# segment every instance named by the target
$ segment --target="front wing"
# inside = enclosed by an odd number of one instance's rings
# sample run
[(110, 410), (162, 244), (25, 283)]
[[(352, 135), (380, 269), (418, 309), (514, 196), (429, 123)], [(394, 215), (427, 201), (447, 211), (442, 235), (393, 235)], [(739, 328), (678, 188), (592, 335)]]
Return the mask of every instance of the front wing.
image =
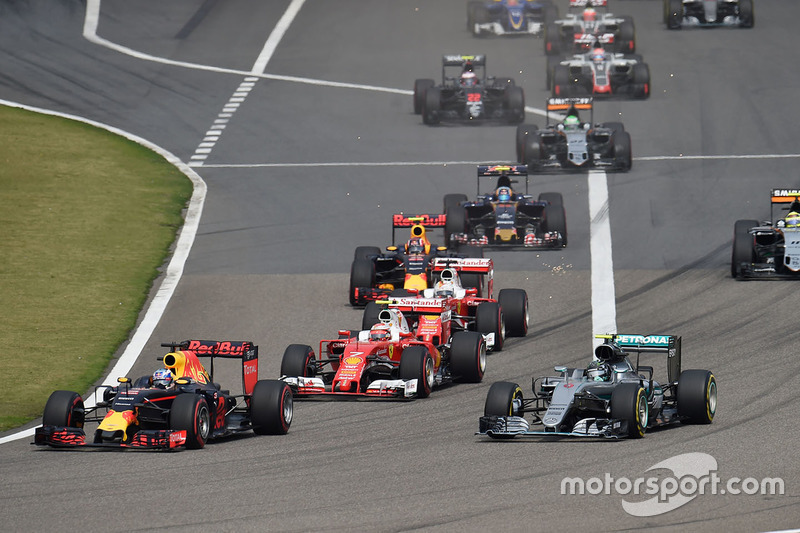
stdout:
[(280, 379), (290, 385), (295, 399), (314, 399), (323, 400), (376, 398), (383, 399), (413, 399), (417, 397), (418, 379), (404, 380), (400, 379), (394, 380), (377, 380), (370, 383), (365, 392), (335, 391), (325, 384), (321, 378), (315, 377), (290, 377), (284, 376)]
[(87, 442), (85, 433), (82, 428), (53, 426), (43, 426), (35, 429), (34, 441), (35, 445), (49, 446), (59, 448), (92, 447), (103, 448), (171, 450), (185, 445), (187, 438), (186, 430), (139, 430), (128, 443), (99, 443)]
[(484, 435), (497, 439), (507, 439), (519, 436), (558, 437), (584, 437), (623, 438), (627, 433), (627, 421), (611, 419), (588, 418), (580, 421), (574, 426), (572, 432), (562, 432), (538, 430), (531, 430), (529, 422), (522, 417), (512, 416), (484, 416), (479, 418), (479, 429), (476, 435)]

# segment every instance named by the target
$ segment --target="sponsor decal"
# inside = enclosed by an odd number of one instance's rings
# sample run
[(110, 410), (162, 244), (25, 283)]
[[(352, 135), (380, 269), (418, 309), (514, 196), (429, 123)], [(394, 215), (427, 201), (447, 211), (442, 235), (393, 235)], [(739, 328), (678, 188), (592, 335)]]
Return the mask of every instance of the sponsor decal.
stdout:
[(360, 364), (364, 360), (360, 357), (355, 356), (352, 356), (348, 357), (344, 360), (345, 364), (350, 365), (356, 366)]
[(615, 340), (619, 345), (635, 345), (658, 346), (668, 346), (670, 337), (671, 336), (659, 335), (644, 336), (640, 335), (618, 335)]
[(411, 215), (407, 216), (403, 214), (393, 214), (393, 227), (410, 227), (416, 224), (428, 227), (443, 227), (445, 224), (446, 218), (444, 214), (429, 214)]

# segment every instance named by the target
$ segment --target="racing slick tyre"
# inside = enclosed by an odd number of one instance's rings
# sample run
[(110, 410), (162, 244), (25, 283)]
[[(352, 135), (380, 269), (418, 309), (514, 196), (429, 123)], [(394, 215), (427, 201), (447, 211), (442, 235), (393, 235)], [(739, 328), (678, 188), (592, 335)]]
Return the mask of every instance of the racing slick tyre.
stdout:
[(497, 299), (502, 311), (507, 337), (524, 337), (527, 335), (529, 323), (529, 305), (527, 292), (522, 289), (509, 288), (500, 290)]
[(450, 351), (450, 364), (452, 374), (461, 382), (477, 383), (481, 381), (484, 375), (486, 359), (486, 344), (482, 335), (478, 332), (466, 331), (458, 331), (452, 337)]
[[(464, 257), (471, 258), (484, 258), (483, 248), (481, 246), (468, 244), (460, 244), (457, 248), (457, 254)], [(461, 276), (463, 282), (463, 273)], [(476, 276), (480, 277), (477, 273)]]
[[(453, 244), (451, 239), (453, 234), (462, 234), (466, 232), (466, 222), (467, 218), (466, 213), (466, 209), (460, 205), (445, 206), (445, 220), (444, 243), (446, 247), (450, 248)], [(445, 197), (445, 202), (448, 200)]]
[(529, 134), (528, 140), (524, 148), (523, 154), (520, 162), (527, 165), (530, 172), (541, 169), (542, 153), (541, 138), (538, 132), (533, 132), (533, 134)]
[(557, 20), (559, 17), (559, 12), (557, 6), (553, 5), (549, 0), (544, 0), (539, 2), (543, 5), (543, 12), (542, 19), (545, 24)]
[(623, 16), (620, 24), (619, 25), (619, 31), (618, 35), (615, 39), (616, 43), (616, 48), (618, 52), (627, 53), (631, 53), (635, 52), (635, 29), (632, 17), (628, 16)]
[(753, 0), (739, 0), (739, 27), (744, 28), (752, 28), (754, 25), (754, 15)]
[(665, 10), (665, 21), (667, 28), (673, 30), (681, 28), (683, 15), (683, 7), (682, 0), (664, 0)]
[(512, 86), (508, 86), (505, 91), (504, 98), (504, 103), (508, 113), (509, 121), (513, 123), (520, 123), (524, 121), (525, 117), (525, 107), (524, 92), (521, 87)]
[(555, 205), (551, 204), (546, 206), (544, 212), (545, 216), (544, 225), (546, 231), (551, 232), (555, 231), (560, 233), (562, 237), (562, 247), (566, 247), (568, 243), (567, 227), (565, 210), (563, 205)]
[(678, 379), (676, 399), (678, 414), (682, 419), (683, 423), (694, 424), (711, 424), (715, 415), (717, 400), (717, 390), (716, 381), (713, 373), (707, 370), (683, 370)]
[(299, 344), (291, 344), (285, 349), (281, 363), (280, 375), (291, 377), (313, 377), (316, 373), (316, 360), (314, 351), (310, 346)]
[(553, 74), (555, 69), (560, 63), (563, 58), (559, 55), (551, 55), (547, 56), (546, 77), (546, 89), (549, 90), (552, 88), (553, 78)]
[(424, 92), (424, 100), (422, 112), (423, 123), (429, 125), (434, 125), (440, 123), (441, 95), (441, 90), (437, 87), (432, 87)]
[(554, 68), (552, 82), (552, 96), (557, 97), (565, 97), (569, 96), (574, 92), (570, 78), (569, 68), (565, 65), (559, 65)]
[(404, 380), (417, 379), (417, 396), (421, 398), (426, 398), (430, 395), (434, 381), (434, 364), (432, 356), (424, 346), (411, 346), (404, 349), (401, 355), (399, 370), (400, 379)]
[(632, 155), (630, 133), (622, 131), (624, 132), (618, 132), (613, 135), (614, 149), (614, 158), (617, 169), (621, 171), (627, 171), (631, 169), (632, 165)]
[(544, 47), (546, 55), (559, 55), (561, 52), (561, 38), (558, 25), (551, 23), (545, 24), (544, 37)]
[(615, 133), (620, 132), (624, 132), (625, 130), (624, 124), (620, 122), (607, 122), (602, 124), (602, 127), (610, 129)]
[(169, 427), (173, 430), (186, 430), (186, 448), (191, 449), (199, 449), (203, 448), (208, 439), (211, 429), (211, 416), (209, 407), (205, 398), (198, 394), (187, 393), (177, 395), (169, 412)]
[(541, 201), (547, 202), (551, 205), (558, 206), (563, 206), (563, 197), (561, 193), (555, 192), (545, 192), (538, 195), (538, 201), (543, 202)]
[(647, 395), (645, 389), (637, 383), (631, 382), (622, 382), (613, 391), (611, 399), (611, 419), (627, 421), (627, 436), (631, 438), (643, 438), (648, 424), (649, 409), (647, 401)]
[(731, 276), (735, 278), (741, 275), (741, 263), (754, 263), (754, 243), (753, 236), (748, 232), (751, 228), (759, 226), (758, 220), (739, 220), (735, 222), (731, 264)]
[(468, 201), (467, 195), (460, 193), (452, 193), (446, 194), (443, 198), (443, 212), (446, 212), (448, 208), (453, 207), (461, 207), (463, 203)]
[(632, 73), (633, 89), (633, 96), (637, 98), (647, 98), (650, 94), (650, 74), (648, 65), (644, 63), (638, 63), (633, 65)]
[(506, 333), (505, 323), (503, 310), (499, 302), (485, 302), (479, 304), (476, 309), (475, 320), (475, 325), (476, 331), (482, 334), (494, 334), (494, 342), (493, 351), (499, 352), (503, 349)]
[(374, 301), (368, 302), (364, 309), (362, 317), (362, 330), (368, 330), (380, 322), (379, 317), (380, 312), (387, 307)]
[(524, 163), (524, 158), (525, 148), (530, 140), (535, 137), (538, 130), (538, 126), (529, 124), (521, 124), (517, 126), (516, 133), (516, 143), (515, 147), (516, 151), (516, 160), (520, 163)]
[(430, 79), (416, 79), (414, 85), (414, 93), (413, 97), (414, 109), (414, 113), (418, 115), (422, 113), (424, 105), (425, 94), (428, 89), (435, 86), (434, 80)]
[(374, 256), (381, 255), (382, 252), (380, 248), (375, 246), (359, 246), (355, 249), (354, 256), (354, 260), (363, 259), (369, 259)]
[(251, 396), (250, 407), (250, 418), (254, 433), (258, 435), (283, 435), (287, 433), (291, 424), (293, 416), (293, 396), (290, 386), (285, 382), (278, 380), (258, 380), (255, 385)]
[[(520, 387), (517, 383), (509, 382), (495, 382), (491, 386), (487, 394), (484, 409), (484, 416), (520, 416), (519, 408), (519, 404), (523, 399), (523, 393)], [(514, 405), (517, 400), (518, 406)]]
[(352, 306), (359, 305), (359, 303), (356, 292), (357, 288), (372, 287), (375, 285), (375, 266), (374, 262), (368, 259), (355, 259), (351, 265), (349, 299)]
[(84, 425), (85, 415), (84, 404), (80, 395), (76, 392), (63, 390), (53, 391), (47, 401), (44, 410), (42, 423), (46, 426), (53, 426), (82, 428)]
[(467, 29), (475, 36), (480, 36), (481, 32), (480, 29), (476, 29), (476, 24), (480, 24), (489, 22), (490, 18), (488, 13), (485, 8), (485, 2), (478, 0), (473, 0), (468, 3), (467, 10)]

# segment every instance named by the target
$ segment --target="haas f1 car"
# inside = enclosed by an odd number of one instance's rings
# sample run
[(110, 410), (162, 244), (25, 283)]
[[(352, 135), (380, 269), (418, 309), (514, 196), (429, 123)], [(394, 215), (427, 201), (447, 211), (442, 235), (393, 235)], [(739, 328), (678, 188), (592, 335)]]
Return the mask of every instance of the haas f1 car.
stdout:
[(554, 20), (558, 17), (558, 10), (551, 0), (495, 0), (491, 1), (471, 0), (467, 6), (467, 28), (474, 36), (481, 36), (489, 34), (498, 35), (533, 35), (538, 36), (542, 34), (547, 23)]
[[(528, 169), (525, 165), (488, 165), (478, 167), (478, 194), (476, 200), (470, 202), (464, 194), (449, 194), (444, 197), (445, 221), (445, 242), (449, 245), (473, 245), (506, 249), (521, 248), (534, 249), (563, 247), (567, 245), (567, 226), (562, 194), (554, 192), (540, 193), (536, 200), (529, 193)], [(489, 191), (481, 193), (481, 179), (496, 179), (496, 186)], [(517, 192), (512, 186), (516, 178), (525, 176), (525, 193)]]
[[(178, 343), (161, 344), (174, 350), (163, 357), (163, 366), (169, 370), (171, 385), (165, 388), (156, 387), (151, 376), (144, 376), (133, 382), (127, 377), (118, 378), (117, 387), (101, 386), (95, 392), (95, 397), (101, 398), (94, 407), (85, 406), (79, 393), (61, 390), (52, 393), (45, 406), (42, 426), (35, 430), (35, 444), (57, 447), (100, 447), (168, 450), (181, 447), (193, 449), (202, 448), (207, 441), (250, 430), (257, 434), (286, 434), (291, 424), (293, 412), (293, 397), (289, 386), (278, 380), (258, 380), (258, 347), (247, 341), (226, 342), (191, 340)], [(233, 395), (213, 381), (214, 359), (237, 359), (242, 361), (243, 394)], [(88, 441), (84, 427), (87, 422), (100, 423)], [(201, 356), (211, 358), (211, 373), (207, 372), (200, 361)]]
[[(739, 220), (735, 222), (731, 264), (732, 277), (741, 279), (768, 278), (800, 279), (800, 189), (772, 189), (771, 194), (771, 211), (770, 220), (760, 222), (756, 220)], [(775, 214), (776, 205), (779, 211), (789, 211), (785, 216)]]
[(599, 46), (587, 52), (576, 54), (565, 59), (553, 58), (548, 59), (547, 76), (546, 81), (554, 97), (591, 96), (637, 98), (641, 99), (649, 97), (651, 89), (649, 66), (636, 54), (611, 53)]
[[(485, 403), (484, 416), (480, 418), (478, 434), (497, 439), (506, 439), (518, 436), (564, 436), (622, 438), (642, 438), (648, 428), (679, 423), (710, 424), (714, 419), (717, 403), (717, 385), (713, 373), (707, 370), (681, 370), (681, 338), (670, 335), (618, 335), (604, 335), (606, 342), (596, 348), (594, 361), (586, 368), (555, 367), (558, 376), (536, 378), (532, 379), (533, 397), (525, 398), (519, 384), (508, 382), (496, 382), (490, 388)], [(660, 353), (666, 356), (667, 382), (661, 383), (653, 379), (654, 367), (639, 364), (641, 353)], [(635, 366), (628, 357), (629, 351), (637, 354)]]
[[(550, 98), (547, 102), (547, 126), (541, 130), (535, 125), (521, 125), (516, 128), (516, 148), (518, 161), (527, 165), (528, 171), (567, 170), (575, 170), (591, 168), (600, 168), (608, 170), (629, 171), (632, 165), (631, 140), (622, 123), (610, 122), (595, 124), (593, 114), (593, 102), (591, 98)], [(550, 111), (560, 111), (566, 114), (563, 120), (550, 124)], [(579, 116), (580, 111), (590, 111), (590, 122), (583, 122)]]
[(486, 55), (445, 55), (442, 59), (442, 82), (439, 86), (431, 79), (417, 79), (414, 84), (414, 112), (421, 115), (425, 124), (433, 125), (443, 121), (473, 123), (492, 121), (516, 123), (523, 122), (525, 115), (524, 89), (515, 85), (514, 78), (498, 78), (486, 76)]
[(749, 28), (754, 27), (754, 15), (753, 0), (663, 0), (664, 12), (664, 21), (668, 29), (679, 29), (684, 26), (699, 26), (703, 27), (718, 26)]
[(545, 31), (545, 52), (549, 56), (587, 51), (596, 43), (600, 43), (610, 51), (632, 54), (635, 50), (635, 30), (632, 17), (628, 16), (618, 17), (606, 11), (607, 0), (570, 0), (570, 13), (563, 19), (556, 20), (547, 24)]

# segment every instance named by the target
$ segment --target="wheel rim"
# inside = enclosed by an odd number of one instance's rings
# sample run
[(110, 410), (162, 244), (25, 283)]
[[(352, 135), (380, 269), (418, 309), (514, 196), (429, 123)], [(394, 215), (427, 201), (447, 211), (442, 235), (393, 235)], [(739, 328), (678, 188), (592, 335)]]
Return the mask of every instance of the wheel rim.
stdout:
[(479, 361), (478, 362), (480, 370), (481, 376), (484, 373), (486, 364), (486, 350), (485, 343), (482, 342), (479, 351), (478, 357)]
[(648, 423), (648, 407), (647, 402), (642, 390), (640, 391), (637, 403), (637, 410), (638, 420), (640, 424), (642, 434)]
[(198, 436), (204, 443), (207, 439), (210, 431), (210, 414), (207, 405), (202, 405), (198, 411), (197, 430)]
[(522, 393), (520, 389), (516, 389), (513, 396), (510, 407), (509, 416), (518, 416), (521, 411), (522, 407)]
[(427, 385), (427, 389), (429, 390), (433, 387), (434, 378), (433, 361), (431, 357), (426, 357), (424, 365), (424, 378)]
[(715, 380), (711, 379), (709, 381), (707, 396), (707, 410), (708, 418), (711, 419), (714, 417), (716, 408), (717, 400), (717, 389)]
[(288, 389), (285, 388), (283, 398), (283, 417), (284, 421), (287, 425), (291, 423), (293, 415), (293, 397), (288, 393)]

